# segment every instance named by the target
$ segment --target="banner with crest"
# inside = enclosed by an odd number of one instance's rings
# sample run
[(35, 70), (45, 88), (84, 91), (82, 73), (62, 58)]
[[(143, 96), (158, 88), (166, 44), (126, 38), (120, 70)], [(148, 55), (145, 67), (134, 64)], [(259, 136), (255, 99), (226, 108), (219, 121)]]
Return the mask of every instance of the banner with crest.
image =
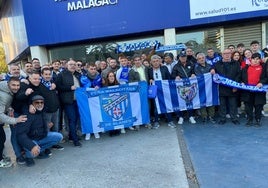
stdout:
[(147, 94), (147, 89), (148, 87), (146, 82), (135, 82), (133, 83), (108, 87), (101, 88), (97, 90), (90, 90), (88, 91), (84, 88), (78, 88), (75, 92), (79, 109), (82, 129), (82, 133), (94, 133), (117, 129), (129, 127), (129, 126), (146, 124), (150, 122), (148, 105)]
[(177, 81), (178, 80), (169, 80), (155, 81), (155, 83), (158, 87), (157, 88), (157, 96), (155, 99), (157, 110), (159, 114), (173, 112), (178, 111), (182, 111), (190, 109), (198, 109), (202, 107), (206, 107), (215, 105), (219, 105), (218, 84), (213, 82), (212, 75), (209, 73), (193, 78), (182, 79)]

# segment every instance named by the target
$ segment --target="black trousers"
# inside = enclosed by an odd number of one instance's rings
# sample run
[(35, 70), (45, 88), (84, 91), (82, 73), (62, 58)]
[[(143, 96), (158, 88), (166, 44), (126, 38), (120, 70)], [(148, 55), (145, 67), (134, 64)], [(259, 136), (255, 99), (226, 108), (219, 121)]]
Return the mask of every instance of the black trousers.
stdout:
[(220, 96), (220, 100), (219, 113), (221, 120), (222, 120), (226, 119), (227, 109), (227, 105), (229, 108), (229, 113), (231, 117), (232, 120), (237, 120), (237, 97), (235, 96)]
[(253, 120), (253, 110), (254, 108), (255, 118), (256, 120), (260, 120), (262, 116), (263, 104), (255, 104), (255, 98), (256, 100), (255, 93), (249, 93), (249, 100), (245, 102), (245, 109), (247, 116), (248, 120)]
[(0, 162), (3, 158), (3, 156), (4, 144), (6, 140), (6, 136), (4, 131), (3, 124), (0, 124)]

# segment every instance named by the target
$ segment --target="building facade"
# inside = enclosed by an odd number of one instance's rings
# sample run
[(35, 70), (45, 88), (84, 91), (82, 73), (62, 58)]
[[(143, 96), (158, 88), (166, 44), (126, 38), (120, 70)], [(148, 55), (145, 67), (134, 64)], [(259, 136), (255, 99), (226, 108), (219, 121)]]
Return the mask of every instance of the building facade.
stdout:
[(263, 48), (268, 44), (267, 38), (268, 30), (268, 1), (264, 0), (223, 0), (219, 1), (211, 0), (170, 0), (166, 1), (162, 0), (157, 1), (151, 0), (131, 0), (127, 1), (121, 0), (44, 0), (40, 1), (32, 0), (2, 0), (0, 3), (0, 17), (2, 40), (6, 52), (7, 62), (15, 62), (25, 58), (30, 59), (37, 56), (43, 64), (49, 62), (54, 59), (66, 59), (70, 58), (79, 59), (83, 61), (92, 61), (116, 55), (114, 51), (117, 46), (124, 43), (128, 43), (157, 40), (164, 45), (171, 45), (182, 43), (193, 48), (195, 52), (206, 52), (207, 48), (211, 47), (218, 51), (222, 50), (231, 44), (236, 45), (243, 42), (247, 48), (252, 40), (258, 40)]

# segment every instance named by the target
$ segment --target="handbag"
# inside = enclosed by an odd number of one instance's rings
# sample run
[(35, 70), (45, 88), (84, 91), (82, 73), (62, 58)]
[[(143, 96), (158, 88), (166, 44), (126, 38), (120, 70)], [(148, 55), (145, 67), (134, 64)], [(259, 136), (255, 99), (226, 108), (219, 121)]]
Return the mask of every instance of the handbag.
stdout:
[(157, 94), (157, 85), (149, 85), (148, 88), (148, 98), (156, 98)]

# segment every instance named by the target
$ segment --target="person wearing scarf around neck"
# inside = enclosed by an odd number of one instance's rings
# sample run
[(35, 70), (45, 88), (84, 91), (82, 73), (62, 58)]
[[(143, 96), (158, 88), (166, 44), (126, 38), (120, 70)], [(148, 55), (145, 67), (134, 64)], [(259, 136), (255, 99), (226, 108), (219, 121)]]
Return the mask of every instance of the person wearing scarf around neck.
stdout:
[(131, 69), (128, 65), (128, 60), (126, 56), (122, 55), (119, 56), (120, 67), (117, 71), (116, 74), (116, 78), (120, 85), (121, 84), (127, 84), (129, 81), (129, 72)]

